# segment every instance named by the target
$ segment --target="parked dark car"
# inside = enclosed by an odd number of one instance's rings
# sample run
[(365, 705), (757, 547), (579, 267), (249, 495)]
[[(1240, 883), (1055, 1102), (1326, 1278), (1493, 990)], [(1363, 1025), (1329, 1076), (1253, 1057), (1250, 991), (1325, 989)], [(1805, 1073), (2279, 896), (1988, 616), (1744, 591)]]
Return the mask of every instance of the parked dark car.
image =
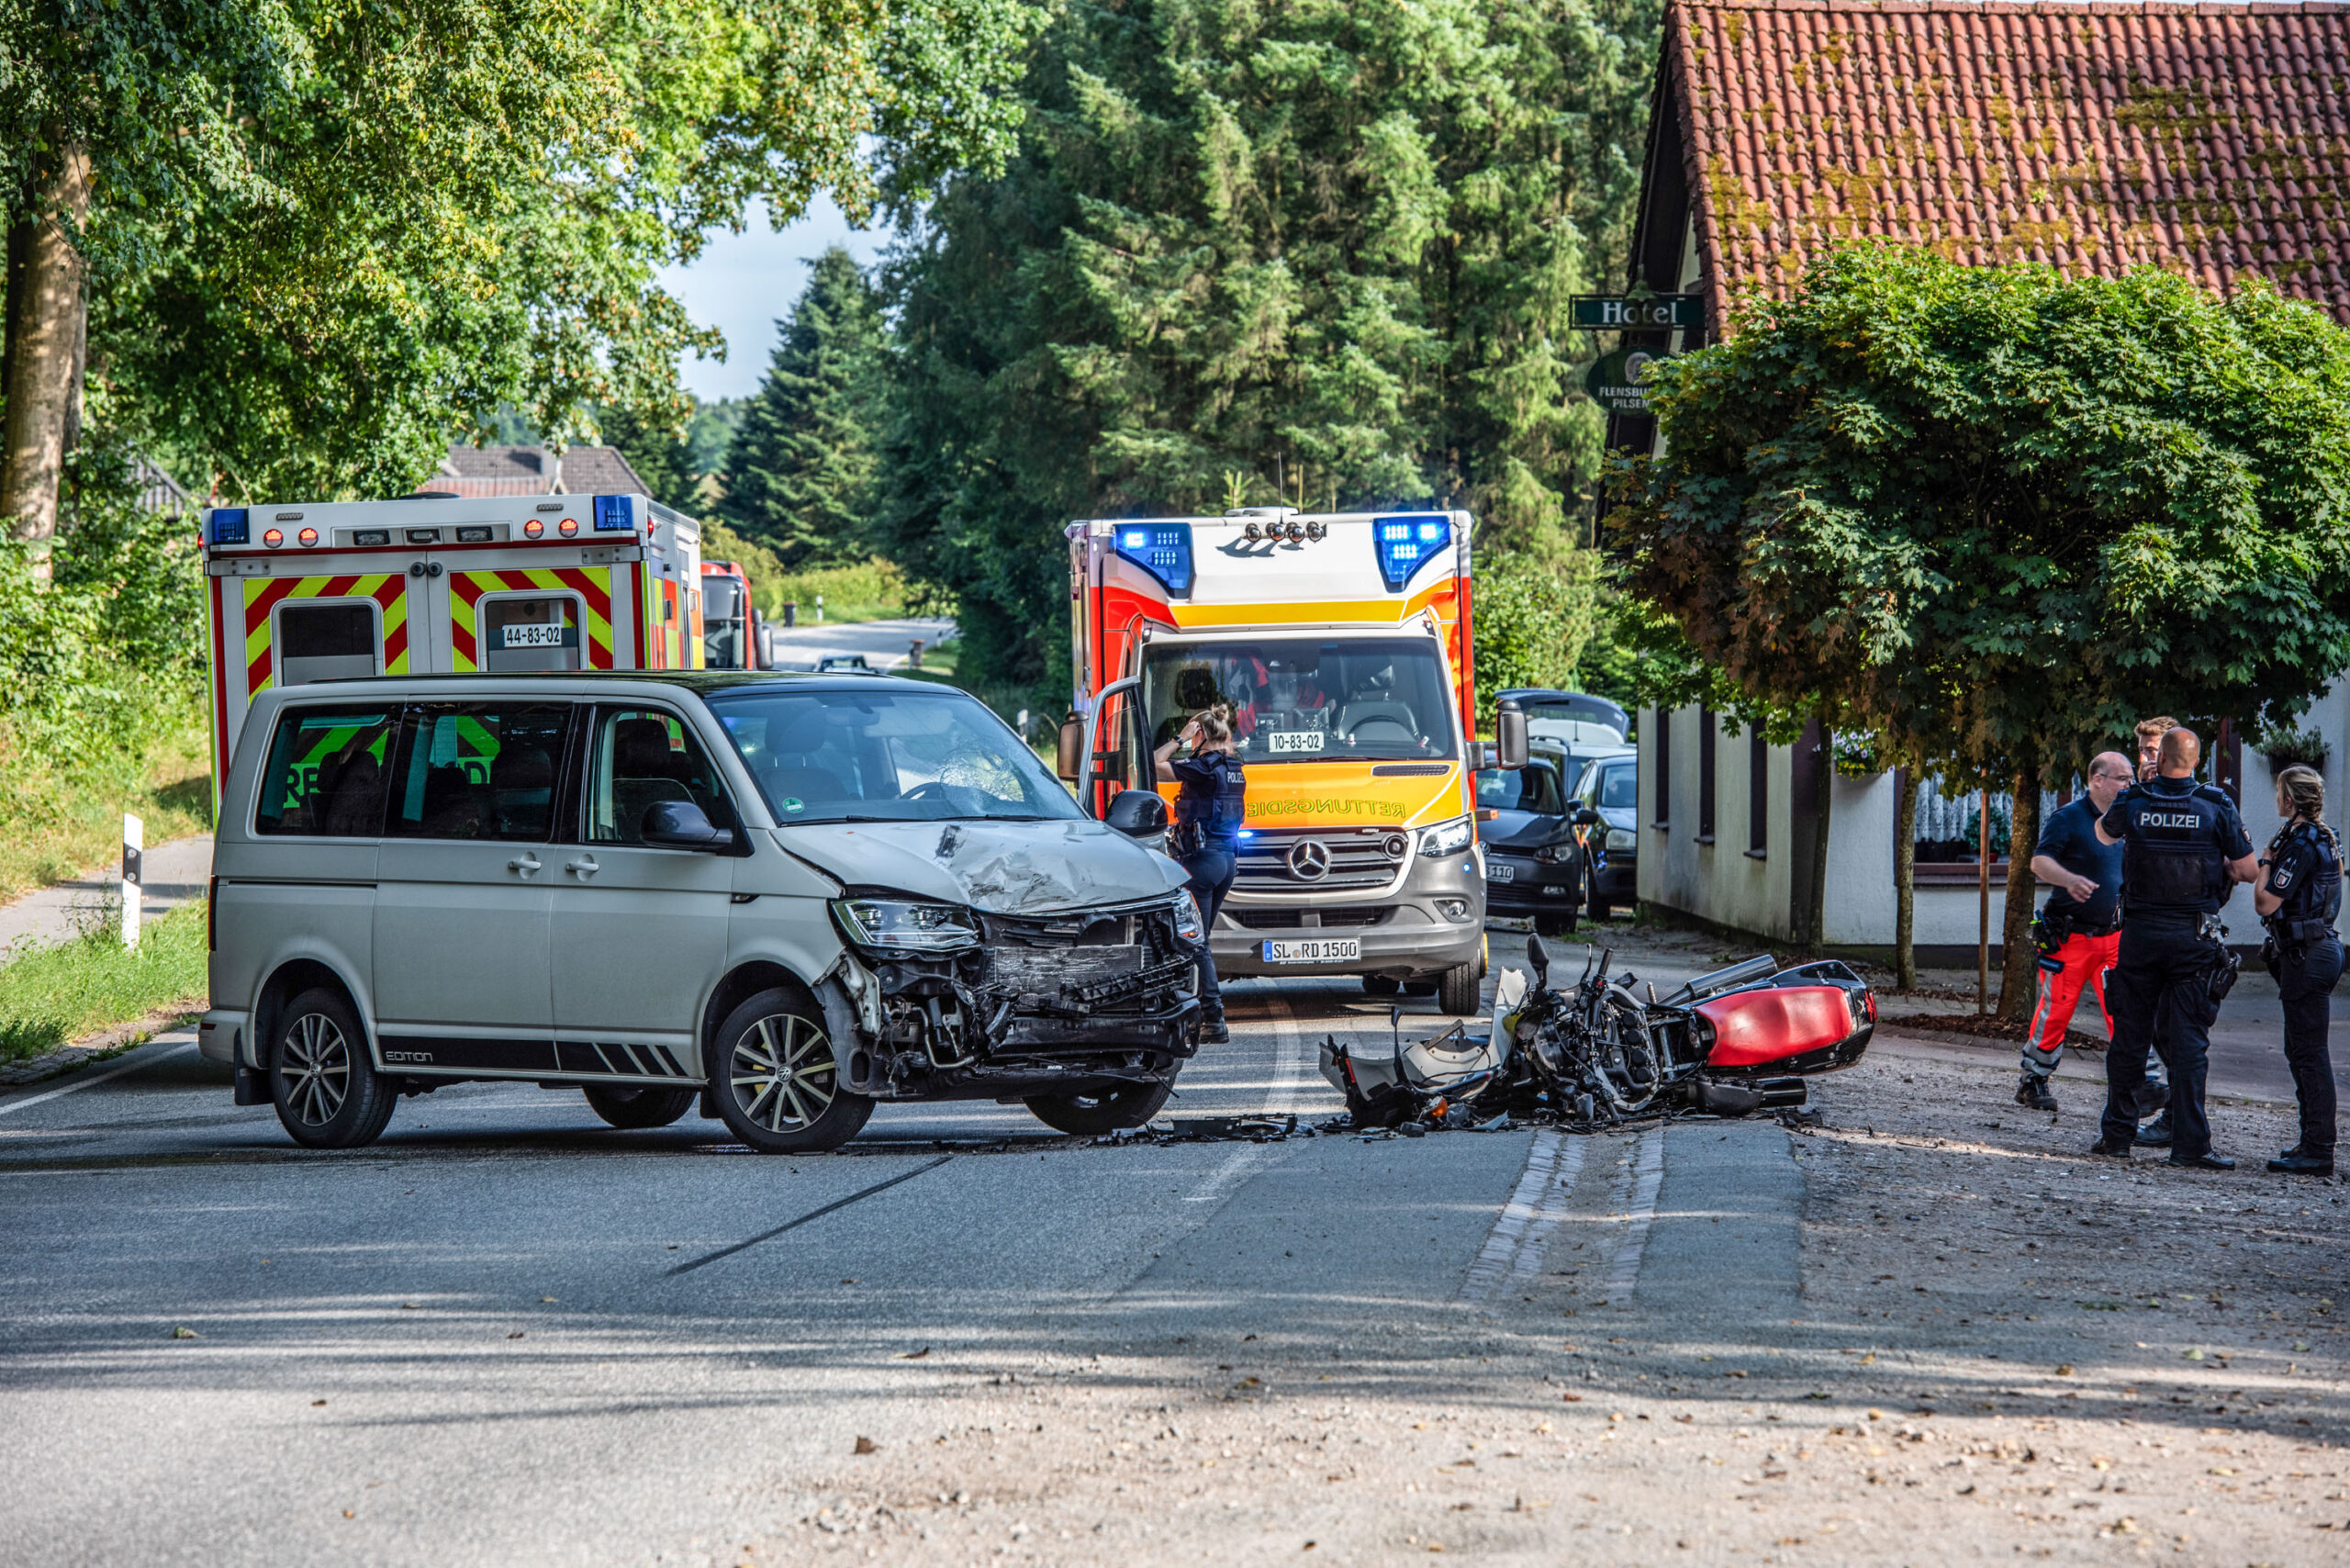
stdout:
[(1629, 752), (1600, 758), (1584, 768), (1574, 790), (1574, 805), (1599, 817), (1583, 827), (1584, 913), (1594, 920), (1606, 920), (1616, 905), (1634, 902), (1639, 837), (1638, 755)]
[(1575, 804), (1565, 793), (1560, 770), (1552, 761), (1536, 759), (1518, 770), (1484, 769), (1476, 774), (1476, 792), (1485, 861), (1488, 916), (1533, 917), (1539, 933), (1572, 934), (1584, 881), (1583, 853), (1572, 815)]

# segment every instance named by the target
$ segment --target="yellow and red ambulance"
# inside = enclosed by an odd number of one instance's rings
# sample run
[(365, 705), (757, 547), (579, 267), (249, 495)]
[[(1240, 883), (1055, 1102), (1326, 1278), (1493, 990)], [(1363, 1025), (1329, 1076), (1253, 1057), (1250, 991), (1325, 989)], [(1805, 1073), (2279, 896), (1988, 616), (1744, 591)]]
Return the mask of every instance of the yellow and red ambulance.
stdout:
[(1236, 881), (1210, 935), (1219, 975), (1357, 975), (1376, 994), (1433, 982), (1447, 1012), (1473, 1014), (1484, 962), (1485, 877), (1476, 829), (1471, 517), (1467, 512), (1313, 513), (1270, 507), (1212, 517), (1082, 521), (1069, 525), (1075, 707), (1084, 725), (1082, 794), (1097, 817), (1120, 788), (1155, 789), (1172, 801), (1176, 786), (1154, 768), (1153, 751), (1180, 733), (1189, 715), (1218, 703), (1229, 706), (1248, 788)]
[(202, 515), (212, 683), (213, 772), (216, 798), (251, 700), (266, 689), (343, 677), (414, 673), (701, 668), (699, 524), (643, 495), (576, 494), (207, 508)]

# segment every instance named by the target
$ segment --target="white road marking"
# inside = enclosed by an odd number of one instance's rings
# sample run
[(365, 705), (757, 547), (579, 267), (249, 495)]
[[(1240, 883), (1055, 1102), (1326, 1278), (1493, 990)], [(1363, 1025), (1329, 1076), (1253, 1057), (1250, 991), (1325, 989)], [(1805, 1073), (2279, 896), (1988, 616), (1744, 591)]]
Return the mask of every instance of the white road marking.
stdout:
[[(1295, 1110), (1304, 1076), (1304, 1036), (1289, 1003), (1276, 993), (1266, 997), (1273, 1012), (1277, 1043), (1271, 1081), (1259, 1114), (1274, 1117)], [(1209, 1204), (1222, 1201), (1242, 1179), (1272, 1158), (1278, 1146), (1268, 1144), (1245, 1144), (1237, 1148), (1186, 1199), (1189, 1204)]]
[(1565, 1216), (1583, 1165), (1583, 1141), (1570, 1138), (1553, 1127), (1535, 1131), (1524, 1172), (1471, 1268), (1458, 1295), (1462, 1302), (1484, 1301), (1505, 1284), (1516, 1285), (1535, 1277), (1541, 1266), (1551, 1232)]
[(196, 1047), (196, 1041), (190, 1040), (170, 1048), (117, 1067), (110, 1070), (62, 1087), (26, 1098), (0, 1103), (0, 1115), (4, 1115), (94, 1086), (156, 1063)]
[(1604, 1284), (1615, 1301), (1635, 1290), (1664, 1170), (1664, 1132), (1660, 1126), (1639, 1134), (1627, 1169), (1628, 1178), (1623, 1216), (1628, 1229), (1610, 1264)]

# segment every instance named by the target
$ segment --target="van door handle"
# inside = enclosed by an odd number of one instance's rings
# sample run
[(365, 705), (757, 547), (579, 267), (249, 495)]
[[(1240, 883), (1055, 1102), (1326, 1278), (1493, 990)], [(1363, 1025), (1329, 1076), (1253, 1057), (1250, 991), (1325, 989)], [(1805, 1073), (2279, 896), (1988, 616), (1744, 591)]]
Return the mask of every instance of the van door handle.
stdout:
[(532, 854), (525, 852), (522, 856), (509, 862), (509, 870), (515, 871), (526, 878), (543, 869), (542, 863)]
[(566, 863), (565, 869), (584, 879), (595, 874), (600, 868), (594, 857), (590, 856)]

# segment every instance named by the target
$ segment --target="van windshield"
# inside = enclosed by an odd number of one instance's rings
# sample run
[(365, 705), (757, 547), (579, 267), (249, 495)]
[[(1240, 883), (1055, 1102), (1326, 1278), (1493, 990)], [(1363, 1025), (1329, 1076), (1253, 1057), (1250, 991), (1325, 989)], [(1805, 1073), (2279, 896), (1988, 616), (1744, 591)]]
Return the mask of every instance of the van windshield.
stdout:
[(1178, 737), (1190, 715), (1219, 703), (1229, 706), (1239, 756), (1248, 765), (1341, 759), (1450, 759), (1458, 755), (1452, 691), (1433, 642), (1424, 638), (1352, 638), (1266, 637), (1150, 647), (1145, 661), (1143, 695), (1154, 748)]
[(1067, 820), (1082, 816), (1072, 796), (1009, 728), (973, 699), (952, 692), (817, 691), (751, 686), (714, 694), (708, 700), (779, 823), (956, 820)]

